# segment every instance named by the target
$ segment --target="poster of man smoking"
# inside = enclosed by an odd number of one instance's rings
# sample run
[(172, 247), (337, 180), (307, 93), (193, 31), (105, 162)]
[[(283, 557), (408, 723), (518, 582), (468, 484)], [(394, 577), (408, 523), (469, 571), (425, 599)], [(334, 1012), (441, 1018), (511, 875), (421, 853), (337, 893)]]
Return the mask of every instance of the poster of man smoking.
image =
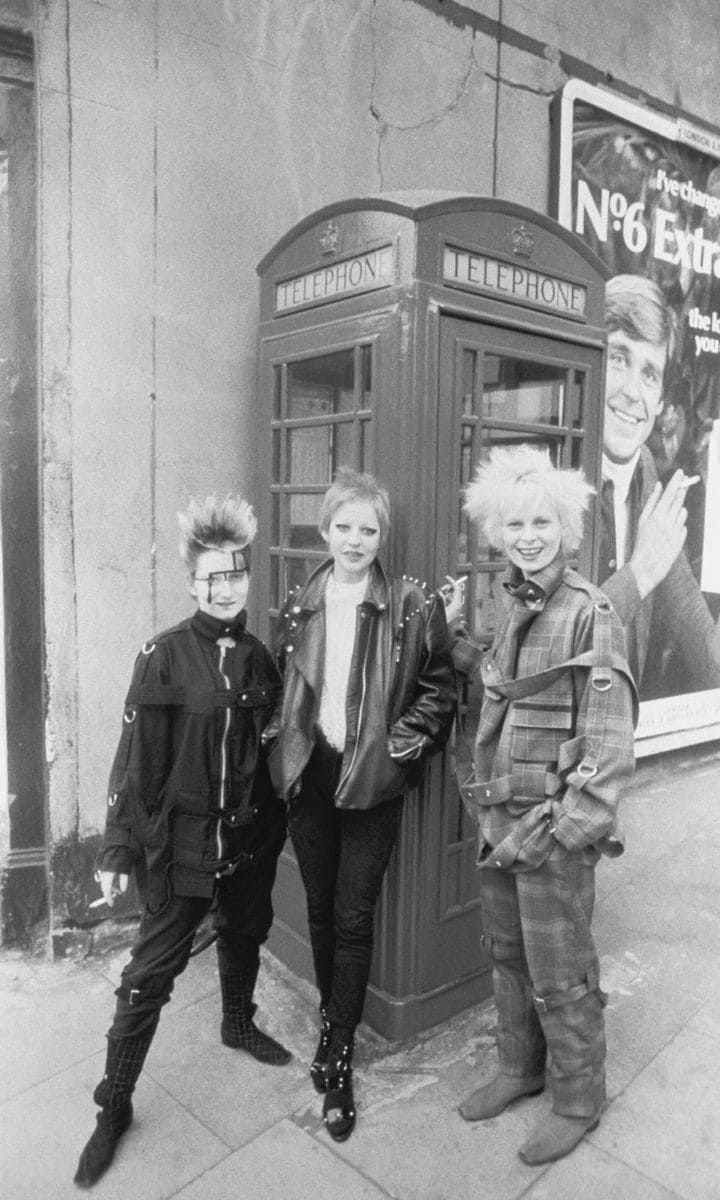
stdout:
[[(688, 741), (720, 736), (720, 321), (720, 134), (577, 81), (570, 81), (554, 106), (556, 216), (602, 258), (609, 272), (606, 296), (607, 376), (603, 422), (602, 536), (610, 547), (599, 581), (624, 617), (642, 703), (640, 734), (685, 734)], [(663, 522), (672, 504), (686, 511), (684, 544), (675, 543)], [(653, 542), (647, 527), (655, 523)]]

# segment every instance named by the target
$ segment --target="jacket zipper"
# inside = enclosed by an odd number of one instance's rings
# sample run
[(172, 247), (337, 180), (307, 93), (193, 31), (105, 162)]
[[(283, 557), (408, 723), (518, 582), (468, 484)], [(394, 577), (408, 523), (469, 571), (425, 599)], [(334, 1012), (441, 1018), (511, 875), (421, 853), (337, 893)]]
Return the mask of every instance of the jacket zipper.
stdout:
[[(222, 811), (226, 806), (227, 762), (227, 742), (231, 719), (231, 710), (228, 705), (225, 710), (224, 727), (221, 740), (220, 757), (220, 772), (218, 806)], [(231, 687), (230, 680), (224, 669), (226, 649), (224, 645), (219, 647), (220, 652), (218, 669), (226, 689), (229, 691)], [(217, 821), (216, 837), (217, 859), (222, 861), (224, 849), (222, 835), (222, 818)]]
[(336, 796), (339, 796), (343, 786), (351, 773), (359, 750), (367, 688), (367, 662), (371, 638), (369, 633), (367, 633), (362, 673), (362, 686), (358, 720), (356, 732), (355, 743), (352, 757), (345, 773), (339, 782), (336, 791)]

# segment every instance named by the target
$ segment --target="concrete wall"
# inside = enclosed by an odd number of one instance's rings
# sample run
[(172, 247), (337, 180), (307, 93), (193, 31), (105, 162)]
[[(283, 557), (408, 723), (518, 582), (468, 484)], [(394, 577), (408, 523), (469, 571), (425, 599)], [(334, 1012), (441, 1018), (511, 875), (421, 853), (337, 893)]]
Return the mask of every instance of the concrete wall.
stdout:
[(189, 494), (247, 488), (251, 476), (258, 290), (254, 265), (285, 230), (317, 207), (345, 196), (408, 188), (442, 188), (494, 195), (547, 210), (551, 99), (577, 64), (593, 82), (598, 71), (719, 125), (717, 0), (661, 0), (629, 7), (625, 0), (502, 0), (37, 0), (43, 489), (50, 826), (55, 874), (55, 921), (82, 904), (91, 847), (103, 823), (106, 781), (133, 657), (149, 634), (190, 612), (175, 549), (175, 513)]

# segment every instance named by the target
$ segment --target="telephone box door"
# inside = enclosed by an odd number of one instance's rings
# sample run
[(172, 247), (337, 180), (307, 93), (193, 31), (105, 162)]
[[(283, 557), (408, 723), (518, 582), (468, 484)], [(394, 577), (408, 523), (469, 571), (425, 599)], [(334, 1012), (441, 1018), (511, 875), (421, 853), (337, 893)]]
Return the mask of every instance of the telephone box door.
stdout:
[[(436, 559), (452, 577), (467, 576), (465, 618), (470, 635), (484, 645), (492, 640), (505, 561), (463, 513), (463, 489), (491, 448), (524, 442), (547, 448), (556, 464), (584, 468), (589, 479), (596, 477), (598, 445), (596, 434), (602, 360), (594, 349), (517, 330), (444, 316), (440, 321), (438, 369), (438, 412), (437, 455), (439, 467)], [(428, 927), (423, 984), (427, 989), (439, 985), (461, 961), (466, 971), (477, 972), (481, 959), (476, 830), (463, 809), (448, 756), (442, 803), (436, 806), (440, 827), (431, 842), (438, 846), (437, 883), (438, 908), (434, 924)], [(478, 689), (464, 686), (460, 697), (467, 750), (471, 752), (480, 699)], [(588, 574), (591, 564), (580, 561), (580, 567)]]

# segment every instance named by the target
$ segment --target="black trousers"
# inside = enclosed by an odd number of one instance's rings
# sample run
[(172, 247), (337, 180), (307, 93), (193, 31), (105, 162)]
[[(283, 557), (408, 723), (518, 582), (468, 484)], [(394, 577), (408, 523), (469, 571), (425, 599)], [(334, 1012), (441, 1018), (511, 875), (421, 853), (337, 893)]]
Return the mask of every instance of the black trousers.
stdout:
[(155, 1030), (162, 1006), (170, 1000), (175, 980), (187, 966), (195, 933), (209, 910), (214, 907), (213, 925), (217, 933), (217, 954), (220, 973), (258, 974), (259, 947), (267, 939), (273, 919), (272, 894), (281, 842), (274, 853), (270, 853), (249, 868), (240, 868), (234, 873), (217, 880), (213, 897), (170, 895), (156, 910), (146, 907), (141, 921), (138, 940), (122, 973), (114, 1020), (108, 1035), (117, 1038), (135, 1037)]
[(327, 1007), (329, 1020), (349, 1037), (361, 1020), (373, 952), (374, 917), (382, 883), (400, 827), (403, 795), (368, 810), (337, 809), (333, 803), (342, 756), (323, 740), (316, 746), (303, 776), (301, 790), (289, 813), (288, 826), (307, 897), (308, 919), (315, 973), (322, 1007)]

